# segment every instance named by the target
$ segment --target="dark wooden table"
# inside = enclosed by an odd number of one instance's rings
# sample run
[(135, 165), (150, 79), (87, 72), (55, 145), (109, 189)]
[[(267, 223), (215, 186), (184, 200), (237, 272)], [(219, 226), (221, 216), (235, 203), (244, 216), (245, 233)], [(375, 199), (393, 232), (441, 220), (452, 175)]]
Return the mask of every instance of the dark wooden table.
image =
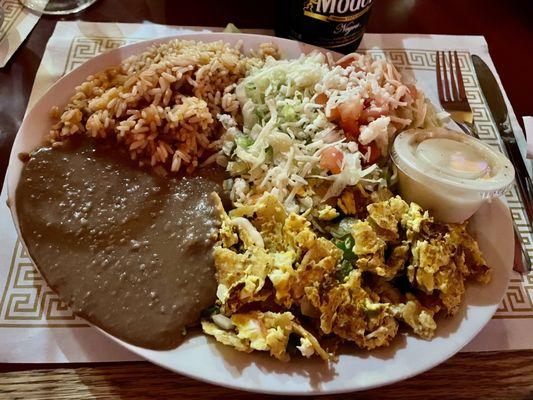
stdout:
[[(498, 0), (376, 0), (369, 27), (369, 32), (484, 35), (489, 45), (490, 52), (518, 118), (533, 113), (531, 100), (533, 85), (530, 73), (533, 63), (533, 2), (529, 0), (502, 1)], [(251, 397), (258, 399), (267, 398), (212, 386), (170, 373), (147, 363), (122, 363), (91, 365), (0, 365), (0, 398), (36, 398), (49, 399), (72, 398), (190, 398), (237, 399)], [(367, 399), (418, 399), (441, 398), (468, 399), (533, 399), (533, 350), (519, 352), (461, 353), (442, 365), (417, 377), (385, 388), (361, 393), (354, 397)], [(230, 21), (243, 28), (273, 28), (275, 19), (275, 1), (225, 0), (180, 1), (136, 0), (120, 1), (100, 0), (94, 5), (82, 13), (64, 18), (104, 22), (139, 22), (146, 20), (156, 23), (178, 25), (224, 26)], [(11, 145), (23, 117), (35, 75), (47, 42), (58, 18), (43, 17), (6, 67), (0, 70), (0, 184), (3, 180)], [(339, 399), (347, 396), (333, 396)]]

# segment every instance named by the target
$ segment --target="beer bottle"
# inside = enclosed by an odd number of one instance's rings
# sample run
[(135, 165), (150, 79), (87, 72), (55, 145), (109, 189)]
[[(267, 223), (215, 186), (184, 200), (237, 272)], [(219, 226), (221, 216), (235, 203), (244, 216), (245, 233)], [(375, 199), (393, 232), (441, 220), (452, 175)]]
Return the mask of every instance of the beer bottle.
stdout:
[(297, 40), (343, 53), (355, 52), (361, 41), (369, 18), (372, 0), (277, 0), (277, 9), (276, 35)]

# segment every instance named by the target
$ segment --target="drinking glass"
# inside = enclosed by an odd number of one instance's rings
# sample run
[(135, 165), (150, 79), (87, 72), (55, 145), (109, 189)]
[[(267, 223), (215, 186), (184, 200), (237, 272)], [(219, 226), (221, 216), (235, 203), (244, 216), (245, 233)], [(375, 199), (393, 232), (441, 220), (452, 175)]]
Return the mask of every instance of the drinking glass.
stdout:
[(83, 10), (93, 4), (97, 0), (19, 0), (22, 5), (34, 11), (45, 14), (60, 15), (75, 13)]

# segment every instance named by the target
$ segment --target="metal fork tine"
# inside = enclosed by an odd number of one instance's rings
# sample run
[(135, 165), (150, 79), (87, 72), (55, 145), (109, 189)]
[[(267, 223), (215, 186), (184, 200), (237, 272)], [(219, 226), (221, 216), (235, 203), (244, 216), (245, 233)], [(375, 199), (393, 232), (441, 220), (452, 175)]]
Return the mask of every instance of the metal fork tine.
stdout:
[(444, 109), (451, 114), (454, 121), (464, 123), (467, 129), (473, 133), (468, 133), (478, 137), (472, 124), (473, 120), (473, 112), (466, 96), (464, 84), (458, 58), (457, 52), (452, 50), (446, 51), (436, 51), (436, 72), (437, 88), (440, 102)]
[(456, 83), (455, 78), (454, 70), (453, 66), (452, 53), (451, 51), (448, 51), (448, 56), (450, 67), (450, 77), (451, 89), (453, 97), (452, 100), (454, 101), (458, 101), (459, 97)]
[(452, 100), (450, 94), (448, 78), (448, 74), (446, 64), (446, 60), (445, 53), (443, 52), (441, 53), (442, 57), (443, 74), (444, 78), (444, 88), (446, 100), (448, 101)]
[(442, 87), (443, 85), (441, 73), (440, 56), (440, 51), (436, 51), (436, 69), (437, 87), (439, 99), (441, 102), (445, 101)]
[(465, 100), (467, 99), (465, 90), (464, 83), (461, 70), (458, 56), (457, 51), (454, 51), (455, 66), (456, 72), (457, 82), (458, 80), (459, 96), (460, 96), (459, 100)]

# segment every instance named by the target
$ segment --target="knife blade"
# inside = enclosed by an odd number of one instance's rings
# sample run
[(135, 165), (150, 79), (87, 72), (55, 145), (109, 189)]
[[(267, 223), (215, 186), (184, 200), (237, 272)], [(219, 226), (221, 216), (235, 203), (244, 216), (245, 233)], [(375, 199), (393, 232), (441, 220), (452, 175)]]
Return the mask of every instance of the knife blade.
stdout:
[(507, 106), (506, 106), (503, 95), (497, 81), (489, 67), (481, 58), (476, 55), (472, 55), (472, 60), (477, 77), (482, 91), (490, 110), (502, 141), (504, 145), (508, 156), (514, 166), (516, 171), (515, 178), (526, 213), (530, 227), (533, 220), (533, 184), (510, 123)]
[[(526, 213), (526, 217), (530, 227), (533, 219), (532, 203), (533, 201), (533, 187), (530, 176), (521, 153), (509, 120), (508, 110), (501, 90), (492, 72), (485, 62), (478, 56), (472, 54), (472, 60), (477, 77), (482, 91), (491, 113), (508, 156), (516, 169), (515, 179)], [(515, 240), (515, 254), (514, 258), (513, 269), (521, 273), (528, 273), (531, 269), (531, 259), (521, 239), (515, 222), (513, 220)]]

